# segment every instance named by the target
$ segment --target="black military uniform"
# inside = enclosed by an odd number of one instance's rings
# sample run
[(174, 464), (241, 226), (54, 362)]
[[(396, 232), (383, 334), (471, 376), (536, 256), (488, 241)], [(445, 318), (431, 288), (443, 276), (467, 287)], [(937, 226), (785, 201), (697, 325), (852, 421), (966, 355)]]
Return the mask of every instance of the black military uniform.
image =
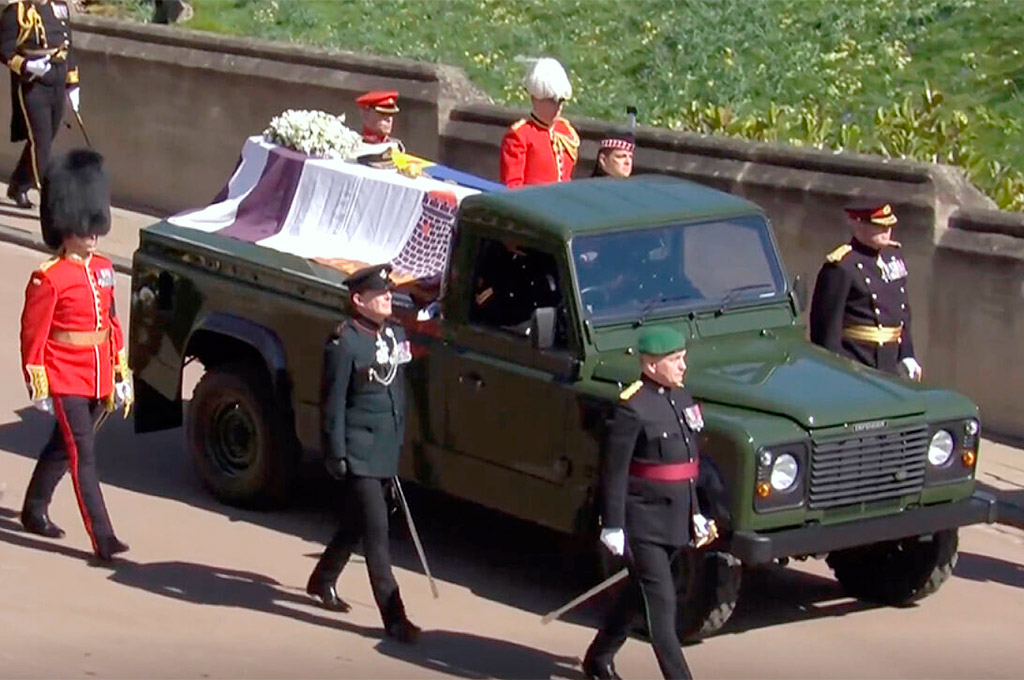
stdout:
[[(693, 516), (698, 513), (697, 483), (699, 463), (697, 433), (704, 427), (701, 411), (686, 389), (664, 387), (646, 376), (623, 392), (607, 435), (602, 468), (602, 525), (606, 529), (624, 529), (630, 578), (585, 655), (583, 672), (593, 678), (615, 678), (612, 658), (625, 641), (631, 623), (639, 607), (645, 610), (651, 640), (662, 674), (667, 678), (690, 678), (690, 671), (683, 656), (676, 631), (677, 599), (671, 564), (691, 541)], [(641, 337), (641, 354), (668, 354), (681, 349), (685, 339), (669, 329), (652, 329), (659, 352), (645, 346), (645, 338)]]
[[(896, 374), (901, 361), (914, 358), (907, 287), (908, 269), (898, 250), (898, 244), (877, 250), (854, 238), (829, 254), (817, 277), (810, 312), (810, 336), (814, 343), (879, 370)], [(852, 219), (871, 223), (883, 228), (891, 227), (897, 220), (888, 204), (866, 208), (858, 206), (847, 207), (847, 213)]]
[(553, 260), (544, 254), (532, 253), (495, 241), (487, 244), (480, 255), (481, 263), (470, 321), (492, 326), (513, 327), (529, 322), (534, 309), (556, 306), (561, 302), (555, 272), (548, 268), (553, 265)]
[[(32, 207), (26, 195), (27, 189), (41, 187), (41, 179), (49, 159), (51, 146), (61, 123), (67, 90), (78, 87), (79, 73), (71, 43), (68, 5), (60, 0), (11, 0), (0, 15), (0, 57), (11, 69), (11, 142), (27, 141), (23, 153), (9, 181), (8, 194), (21, 207)], [(49, 56), (50, 69), (40, 77), (26, 69), (27, 62)]]
[[(337, 597), (334, 584), (361, 539), (375, 600), (380, 610), (387, 635), (411, 643), (419, 630), (407, 618), (392, 570), (388, 538), (388, 511), (384, 490), (398, 471), (398, 459), (404, 434), (404, 365), (411, 360), (410, 345), (401, 326), (386, 321), (380, 325), (357, 315), (343, 322), (336, 337), (328, 343), (325, 354), (322, 416), (325, 461), (330, 472), (343, 481), (346, 507), (343, 522), (330, 542), (309, 579), (306, 592), (320, 598), (329, 609), (347, 611), (349, 606)], [(390, 288), (390, 265), (378, 265), (355, 272), (346, 282), (351, 294)]]

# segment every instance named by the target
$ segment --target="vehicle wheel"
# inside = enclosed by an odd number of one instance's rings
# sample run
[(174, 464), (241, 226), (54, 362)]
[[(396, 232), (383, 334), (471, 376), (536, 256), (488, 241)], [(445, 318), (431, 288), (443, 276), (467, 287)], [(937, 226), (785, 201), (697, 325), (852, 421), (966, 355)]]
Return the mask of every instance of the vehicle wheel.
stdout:
[(741, 589), (743, 569), (741, 561), (729, 553), (714, 551), (687, 551), (680, 555), (676, 570), (678, 599), (677, 616), (677, 633), (681, 641), (693, 641), (712, 635), (723, 627), (731, 617), (736, 607)]
[(865, 601), (888, 605), (905, 605), (921, 599), (935, 592), (949, 578), (957, 562), (958, 538), (957, 530), (953, 529), (922, 537), (913, 537), (834, 552), (826, 560), (839, 582), (850, 595)]
[(232, 505), (264, 507), (283, 504), (287, 499), (294, 476), (297, 460), (295, 439), (290, 426), (276, 404), (270, 384), (260, 368), (250, 364), (237, 363), (215, 367), (207, 371), (195, 388), (189, 407), (186, 425), (186, 441), (201, 479), (219, 500)]

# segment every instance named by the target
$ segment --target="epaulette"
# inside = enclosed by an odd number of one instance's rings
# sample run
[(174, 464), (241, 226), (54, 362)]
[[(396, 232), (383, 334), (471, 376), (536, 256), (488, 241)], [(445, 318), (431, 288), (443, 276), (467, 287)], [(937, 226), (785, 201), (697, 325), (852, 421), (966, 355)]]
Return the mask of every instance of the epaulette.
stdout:
[[(38, 270), (41, 272), (45, 272), (52, 267), (61, 260), (61, 256), (56, 256), (40, 264)], [(11, 0), (14, 1), (22, 1), (20, 0)]]
[(843, 244), (828, 254), (826, 258), (827, 261), (834, 264), (840, 262), (848, 253), (852, 251), (852, 246), (849, 244)]
[(528, 121), (524, 118), (519, 120), (512, 124), (510, 129), (513, 131), (517, 131), (521, 127)]
[(628, 400), (636, 394), (641, 388), (643, 384), (642, 380), (637, 380), (620, 393), (619, 398), (624, 401)]

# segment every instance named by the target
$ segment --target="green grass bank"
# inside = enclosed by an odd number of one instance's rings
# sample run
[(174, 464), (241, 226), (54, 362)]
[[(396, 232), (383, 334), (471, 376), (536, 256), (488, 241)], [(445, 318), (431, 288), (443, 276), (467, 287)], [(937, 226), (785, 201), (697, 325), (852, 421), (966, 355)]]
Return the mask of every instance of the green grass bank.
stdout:
[[(520, 84), (523, 68), (517, 57), (554, 56), (567, 65), (576, 93), (566, 112), (622, 121), (626, 105), (638, 106), (640, 123), (780, 143), (856, 151), (957, 165), (1003, 209), (1024, 210), (1024, 2), (1018, 0), (698, 0), (396, 0), (191, 0), (196, 12), (188, 28), (458, 65), (497, 103), (522, 107), (526, 98)], [(144, 19), (151, 11), (146, 0), (107, 0), (135, 18)]]

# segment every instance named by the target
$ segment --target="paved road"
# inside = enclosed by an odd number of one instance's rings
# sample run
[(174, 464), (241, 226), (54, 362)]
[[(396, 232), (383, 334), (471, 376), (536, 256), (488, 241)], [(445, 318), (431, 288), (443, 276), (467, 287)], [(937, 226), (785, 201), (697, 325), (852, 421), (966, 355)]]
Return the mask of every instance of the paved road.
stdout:
[[(432, 600), (406, 537), (396, 531), (397, 576), (413, 618), (427, 631), (417, 648), (402, 647), (384, 640), (362, 563), (357, 561), (343, 575), (339, 588), (355, 607), (349, 615), (337, 615), (312, 607), (301, 591), (306, 577), (331, 529), (327, 483), (314, 484), (296, 509), (274, 513), (245, 512), (218, 505), (201, 489), (182, 451), (180, 431), (134, 436), (129, 423), (111, 421), (100, 435), (101, 470), (110, 509), (120, 536), (133, 546), (126, 559), (113, 567), (89, 564), (88, 545), (67, 480), (58, 489), (51, 514), (69, 533), (61, 542), (21, 533), (16, 512), (36, 454), (52, 423), (27, 407), (20, 372), (16, 337), (23, 285), (41, 254), (0, 243), (0, 269), (10, 291), (0, 304), (0, 402), (0, 514), (0, 677), (266, 678), (287, 677), (344, 677), (581, 678), (578, 660), (590, 638), (599, 610), (587, 607), (566, 621), (540, 627), (539, 616), (590, 584), (560, 554), (554, 537), (472, 508), (414, 495), (413, 500), (441, 587), (441, 600)], [(760, 572), (748, 583), (740, 609), (726, 632), (685, 651), (699, 678), (958, 678), (1019, 677), (1024, 671), (1019, 639), (1024, 626), (1024, 534), (1006, 527), (973, 527), (961, 532), (961, 558), (954, 577), (936, 597), (902, 610), (867, 607), (845, 597), (820, 561)], [(648, 645), (630, 640), (618, 658), (619, 671), (629, 679), (659, 676)], [(128, 310), (128, 279), (118, 276), (118, 310)], [(1000, 480), (1024, 468), (1003, 452)]]

